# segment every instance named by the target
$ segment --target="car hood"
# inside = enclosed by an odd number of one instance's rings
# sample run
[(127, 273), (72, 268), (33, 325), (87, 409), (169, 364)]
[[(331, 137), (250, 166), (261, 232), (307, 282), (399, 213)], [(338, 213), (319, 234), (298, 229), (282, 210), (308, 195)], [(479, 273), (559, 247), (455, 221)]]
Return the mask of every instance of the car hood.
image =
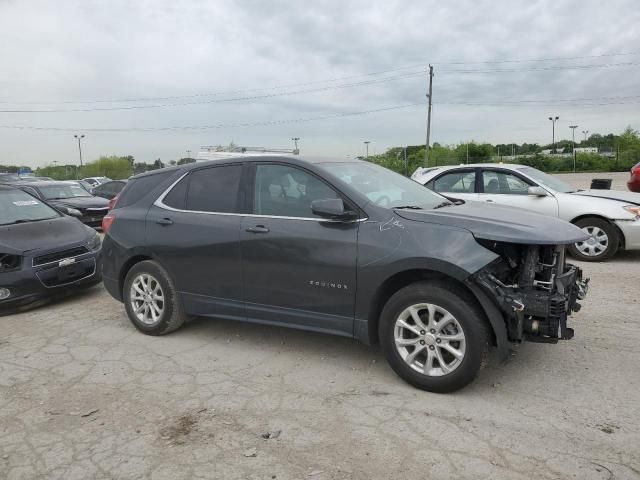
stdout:
[(70, 198), (51, 200), (47, 200), (48, 203), (52, 205), (66, 206), (74, 208), (108, 208), (108, 200), (100, 197), (95, 197), (80, 197)]
[(484, 202), (473, 202), (469, 201), (462, 205), (449, 206), (433, 210), (395, 210), (395, 213), (405, 219), (462, 228), (471, 232), (476, 238), (509, 243), (541, 245), (549, 245), (570, 244), (585, 240), (589, 237), (582, 230), (568, 222), (552, 217), (531, 212), (523, 209), (497, 205), (488, 205)]
[(65, 216), (52, 219), (12, 225), (0, 226), (0, 253), (7, 253), (17, 255), (23, 255), (30, 251), (37, 250), (60, 249), (86, 241), (89, 236), (89, 229), (75, 218)]
[(629, 192), (625, 191), (609, 190), (584, 190), (586, 191), (573, 192), (572, 195), (577, 195), (594, 197), (620, 201), (629, 204), (640, 205), (640, 193)]

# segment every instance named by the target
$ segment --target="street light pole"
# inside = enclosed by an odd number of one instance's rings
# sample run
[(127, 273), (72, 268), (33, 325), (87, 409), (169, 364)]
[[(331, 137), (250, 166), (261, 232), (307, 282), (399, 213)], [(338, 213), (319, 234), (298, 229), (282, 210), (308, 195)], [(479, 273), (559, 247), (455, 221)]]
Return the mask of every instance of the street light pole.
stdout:
[(559, 116), (555, 116), (555, 118), (553, 117), (548, 117), (551, 122), (552, 120), (552, 136), (553, 152), (554, 154), (558, 152), (556, 152), (555, 135), (555, 124), (556, 122), (559, 118)]
[(84, 134), (80, 135), (77, 135), (77, 134), (73, 136), (77, 139), (78, 143), (79, 153), (80, 163), (80, 167), (84, 166), (83, 165), (82, 158), (81, 141), (85, 136)]
[(587, 137), (587, 136), (589, 132), (588, 130), (583, 130), (582, 132), (584, 135), (584, 140), (586, 143)]
[(568, 127), (572, 129), (572, 140), (573, 146), (572, 150), (573, 156), (573, 166), (574, 174), (576, 171), (576, 161), (575, 142), (575, 129), (579, 126), (577, 125), (571, 125)]
[(295, 149), (294, 153), (297, 154), (299, 152), (298, 147), (298, 142), (300, 139), (300, 137), (294, 137), (290, 139), (293, 141), (294, 141)]
[(366, 147), (366, 159), (368, 159), (369, 153), (369, 144), (372, 142), (368, 141), (364, 141), (364, 143)]

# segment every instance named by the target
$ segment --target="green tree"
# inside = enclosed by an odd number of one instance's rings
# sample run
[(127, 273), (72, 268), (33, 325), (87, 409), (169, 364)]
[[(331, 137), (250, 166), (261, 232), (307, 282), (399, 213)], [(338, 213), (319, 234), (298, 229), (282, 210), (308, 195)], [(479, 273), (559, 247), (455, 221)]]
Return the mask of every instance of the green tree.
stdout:
[(105, 176), (112, 179), (125, 179), (129, 177), (133, 174), (133, 168), (131, 162), (132, 157), (107, 156), (103, 156), (92, 162), (86, 164), (81, 168), (80, 173), (82, 178), (96, 176)]

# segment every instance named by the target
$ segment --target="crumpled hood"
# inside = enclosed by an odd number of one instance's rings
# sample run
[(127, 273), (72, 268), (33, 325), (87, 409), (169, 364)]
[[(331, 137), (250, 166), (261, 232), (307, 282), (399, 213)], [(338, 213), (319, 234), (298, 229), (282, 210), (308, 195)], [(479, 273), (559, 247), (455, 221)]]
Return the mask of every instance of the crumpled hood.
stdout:
[(472, 233), (476, 238), (502, 242), (537, 245), (549, 245), (570, 244), (585, 240), (589, 237), (582, 230), (568, 222), (557, 218), (539, 214), (522, 209), (498, 205), (488, 205), (484, 202), (473, 202), (469, 201), (462, 205), (449, 206), (433, 210), (395, 210), (396, 214), (408, 220), (445, 225), (466, 229)]
[(11, 225), (0, 226), (0, 253), (6, 253), (22, 255), (32, 250), (41, 250), (60, 249), (87, 241), (90, 234), (90, 229), (74, 218), (63, 216), (54, 219)]
[(572, 195), (577, 195), (604, 198), (612, 200), (617, 200), (629, 204), (640, 205), (640, 193), (636, 193), (628, 191), (606, 190), (586, 190), (572, 193)]
[(70, 198), (51, 200), (47, 200), (47, 203), (54, 205), (61, 205), (70, 207), (75, 208), (107, 208), (109, 201), (103, 198), (99, 197), (73, 197), (75, 198)]

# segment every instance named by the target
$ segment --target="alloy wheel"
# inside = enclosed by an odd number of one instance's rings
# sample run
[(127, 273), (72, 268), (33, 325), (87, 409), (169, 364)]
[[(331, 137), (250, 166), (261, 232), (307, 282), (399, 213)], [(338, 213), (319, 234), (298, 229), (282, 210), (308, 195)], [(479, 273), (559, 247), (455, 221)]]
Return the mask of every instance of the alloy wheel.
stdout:
[(160, 284), (156, 278), (149, 274), (143, 273), (135, 277), (131, 285), (130, 296), (130, 303), (135, 316), (141, 322), (146, 325), (153, 325), (160, 321), (165, 308), (165, 301), (163, 292)]
[(464, 332), (460, 324), (455, 317), (442, 307), (428, 303), (414, 304), (402, 311), (395, 322), (394, 331), (394, 340), (397, 351), (403, 360), (414, 370), (424, 375), (434, 377), (446, 375), (457, 369), (463, 361), (466, 350), (466, 340)]

